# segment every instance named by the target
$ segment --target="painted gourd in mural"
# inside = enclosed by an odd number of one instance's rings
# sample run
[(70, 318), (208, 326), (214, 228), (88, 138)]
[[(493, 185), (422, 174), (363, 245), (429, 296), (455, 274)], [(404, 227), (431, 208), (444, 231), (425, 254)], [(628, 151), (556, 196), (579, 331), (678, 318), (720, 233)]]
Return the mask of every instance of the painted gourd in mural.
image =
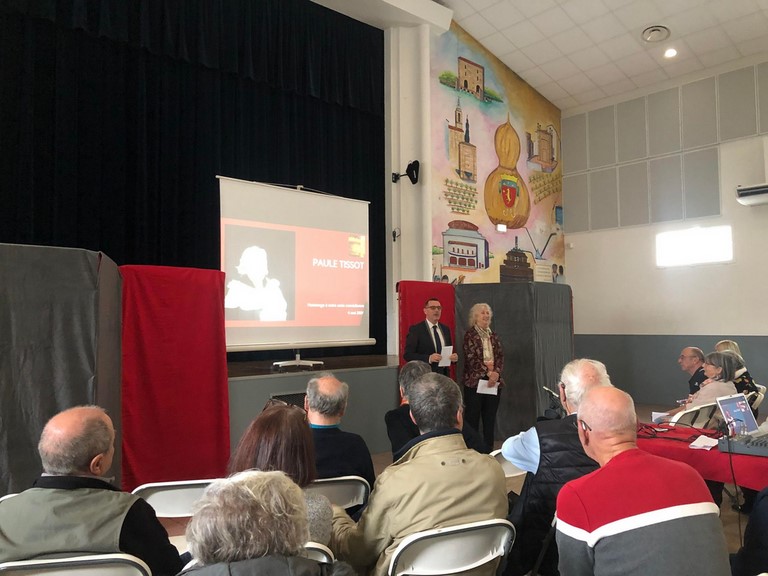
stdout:
[(495, 133), (494, 144), (499, 163), (495, 170), (490, 173), (485, 182), (484, 191), (485, 208), (489, 218), (494, 225), (504, 224), (509, 228), (522, 228), (526, 223), (530, 213), (530, 198), (527, 186), (523, 178), (518, 171), (516, 166), (520, 153), (520, 140), (516, 132), (509, 122), (509, 116), (506, 122), (498, 127)]

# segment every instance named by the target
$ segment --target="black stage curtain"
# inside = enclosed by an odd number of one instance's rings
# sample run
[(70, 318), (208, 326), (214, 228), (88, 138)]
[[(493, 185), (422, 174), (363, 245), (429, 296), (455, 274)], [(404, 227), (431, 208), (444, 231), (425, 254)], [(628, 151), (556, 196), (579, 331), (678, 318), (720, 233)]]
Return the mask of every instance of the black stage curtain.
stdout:
[(383, 33), (305, 0), (0, 0), (0, 242), (75, 247), (103, 251), (118, 263), (220, 268), (218, 174), (253, 181), (296, 185), (371, 202), (371, 334), (380, 343), (373, 347), (352, 348), (334, 353), (384, 353), (386, 346), (385, 298)]

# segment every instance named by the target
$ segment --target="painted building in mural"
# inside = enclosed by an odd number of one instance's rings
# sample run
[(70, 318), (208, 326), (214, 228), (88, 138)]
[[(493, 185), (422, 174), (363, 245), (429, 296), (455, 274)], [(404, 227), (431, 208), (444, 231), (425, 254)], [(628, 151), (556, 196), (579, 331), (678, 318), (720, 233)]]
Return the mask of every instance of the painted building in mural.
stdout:
[(454, 23), (450, 31), (432, 39), (431, 84), (433, 188), (431, 192), (433, 213), (432, 248), (434, 276), (455, 282), (500, 282), (504, 277), (529, 278), (538, 281), (563, 282), (565, 271), (562, 219), (562, 172), (560, 164), (560, 111)]

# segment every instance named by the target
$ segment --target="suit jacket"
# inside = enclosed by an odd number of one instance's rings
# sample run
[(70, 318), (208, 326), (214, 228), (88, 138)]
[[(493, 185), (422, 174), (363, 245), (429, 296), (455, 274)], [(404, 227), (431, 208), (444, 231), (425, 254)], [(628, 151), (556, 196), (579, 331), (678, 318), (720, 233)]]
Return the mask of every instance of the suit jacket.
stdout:
[[(406, 339), (404, 357), (406, 361), (418, 360), (429, 363), (429, 356), (436, 352), (430, 328), (426, 320), (421, 322), (410, 327)], [(452, 341), (450, 331), (444, 324), (438, 323), (438, 328), (441, 333), (444, 345), (452, 345)], [(438, 367), (438, 363), (431, 363), (432, 371), (440, 373), (449, 376), (449, 367)]]

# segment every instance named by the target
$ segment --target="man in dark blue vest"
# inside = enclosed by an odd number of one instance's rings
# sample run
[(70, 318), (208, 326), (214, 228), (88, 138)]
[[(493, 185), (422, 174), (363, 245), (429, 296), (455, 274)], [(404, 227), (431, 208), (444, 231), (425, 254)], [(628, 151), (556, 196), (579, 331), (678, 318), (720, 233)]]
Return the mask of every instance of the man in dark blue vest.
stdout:
[(550, 530), (555, 511), (557, 495), (564, 484), (573, 479), (578, 478), (598, 468), (598, 464), (586, 455), (580, 442), (576, 425), (576, 413), (585, 391), (596, 386), (611, 386), (610, 379), (602, 362), (588, 359), (578, 359), (570, 362), (562, 370), (558, 387), (560, 400), (568, 415), (563, 419), (539, 421), (531, 428), (505, 441), (502, 447), (503, 456), (518, 467), (528, 472), (521, 493), (510, 514), (510, 519), (516, 527), (517, 534), (504, 576), (516, 576), (528, 573), (533, 568), (546, 541), (546, 550), (538, 571), (541, 576), (550, 576), (558, 574), (558, 560), (557, 549)]

